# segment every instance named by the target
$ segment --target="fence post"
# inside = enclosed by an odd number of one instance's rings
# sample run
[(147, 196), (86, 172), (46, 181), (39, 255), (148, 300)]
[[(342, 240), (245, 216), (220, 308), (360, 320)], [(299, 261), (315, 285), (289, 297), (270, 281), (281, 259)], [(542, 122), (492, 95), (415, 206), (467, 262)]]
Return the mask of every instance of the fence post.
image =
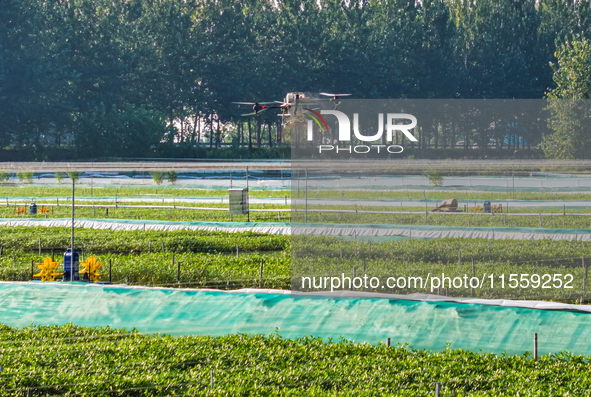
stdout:
[(39, 239), (39, 254), (41, 257), (42, 253), (42, 242), (40, 237)]
[(31, 263), (31, 280), (33, 280), (34, 270), (34, 260), (32, 260)]
[(440, 397), (441, 387), (440, 383), (438, 381), (435, 386), (435, 397)]
[[(475, 272), (475, 265), (473, 257), (472, 260), (472, 268), (473, 278), (476, 277)], [(471, 286), (471, 297), (474, 297), (474, 287)], [(472, 284), (471, 281), (470, 284)]]
[(582, 257), (582, 265), (585, 271), (585, 273), (583, 283), (583, 292), (581, 298), (580, 303), (583, 304), (586, 292), (586, 282), (588, 274), (588, 269), (585, 263), (584, 257)]
[(109, 284), (112, 284), (112, 261), (113, 260), (109, 259)]
[(181, 268), (181, 262), (177, 262), (177, 283), (180, 284)]
[(239, 256), (239, 246), (240, 245), (236, 244), (236, 256)]
[(214, 387), (214, 371), (212, 367), (211, 372), (210, 379), (211, 389), (212, 391)]
[(263, 276), (264, 267), (264, 263), (263, 260), (261, 260), (260, 271), (259, 284), (259, 288), (263, 287), (262, 286)]
[(534, 360), (537, 360), (538, 358), (538, 334), (536, 333), (534, 333)]
[(387, 347), (389, 348), (391, 345), (391, 338), (387, 338)]

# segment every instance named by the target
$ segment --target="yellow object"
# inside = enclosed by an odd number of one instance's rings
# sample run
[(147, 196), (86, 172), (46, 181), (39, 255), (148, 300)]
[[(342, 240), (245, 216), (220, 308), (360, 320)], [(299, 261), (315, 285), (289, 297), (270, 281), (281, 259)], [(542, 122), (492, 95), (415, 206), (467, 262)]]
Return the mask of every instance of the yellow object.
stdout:
[(479, 212), (483, 211), (483, 208), (479, 206), (475, 206), (477, 207), (473, 207), (473, 211), (475, 212)]
[(57, 276), (63, 275), (63, 273), (58, 273), (54, 270), (60, 265), (60, 262), (55, 262), (50, 258), (44, 258), (44, 263), (36, 265), (41, 269), (41, 272), (33, 275), (33, 277), (41, 277), (42, 282), (50, 281), (54, 281)]
[(99, 268), (103, 266), (103, 262), (97, 262), (97, 257), (91, 256), (93, 257), (89, 257), (87, 261), (81, 261), (80, 264), (86, 267), (78, 273), (83, 274), (88, 274), (89, 281), (94, 282), (99, 280), (99, 277), (103, 275), (98, 273)]

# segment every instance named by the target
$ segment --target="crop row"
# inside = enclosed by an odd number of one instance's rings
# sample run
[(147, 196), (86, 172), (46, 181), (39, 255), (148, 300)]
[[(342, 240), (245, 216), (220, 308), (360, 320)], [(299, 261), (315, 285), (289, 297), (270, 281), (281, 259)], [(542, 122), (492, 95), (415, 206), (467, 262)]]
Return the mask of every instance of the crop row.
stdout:
[[(177, 185), (157, 186), (117, 187), (110, 187), (96, 186), (92, 187), (85, 185), (78, 185), (75, 191), (76, 197), (113, 197), (117, 196), (122, 197), (138, 197), (142, 196), (155, 197), (228, 197), (228, 190), (222, 189), (196, 189)], [(71, 197), (72, 192), (71, 188), (71, 184), (64, 183), (64, 186), (40, 186), (18, 185), (10, 184), (0, 185), (0, 197)], [(267, 190), (257, 189), (249, 190), (250, 197), (269, 197), (284, 198), (285, 195), (290, 196), (290, 190), (279, 190), (271, 189)], [(245, 185), (245, 181), (241, 181), (240, 186)]]
[(299, 209), (297, 214), (292, 213), (292, 222), (303, 223), (321, 223), (344, 224), (385, 224), (408, 225), (454, 226), (467, 227), (520, 227), (566, 229), (591, 229), (591, 216), (562, 215), (546, 216), (539, 216), (535, 214), (524, 216), (514, 216), (463, 213), (453, 214), (442, 214), (432, 213), (426, 214), (391, 213), (385, 214), (373, 213), (354, 213), (308, 212), (306, 220), (305, 212)]
[[(148, 253), (128, 255), (112, 254), (102, 254), (96, 255), (99, 262), (104, 263), (99, 271), (102, 275), (99, 281), (108, 282), (110, 277), (113, 283), (127, 283), (135, 285), (183, 287), (238, 288), (248, 287), (289, 288), (291, 267), (289, 254), (283, 252), (266, 254), (256, 253), (231, 254), (187, 253)], [(0, 258), (0, 281), (30, 281), (32, 271), (39, 272), (39, 268), (34, 264), (42, 263), (43, 256), (29, 254), (5, 255)], [(92, 256), (93, 252), (86, 252), (85, 257)], [(63, 267), (59, 266), (56, 271), (63, 272)], [(55, 260), (62, 262), (60, 257), (56, 255)]]
[(475, 262), (473, 267), (470, 260), (460, 265), (432, 263), (402, 262), (395, 259), (375, 259), (370, 262), (350, 259), (328, 258), (317, 257), (312, 259), (295, 260), (293, 264), (292, 289), (307, 291), (330, 291), (332, 286), (335, 290), (353, 290), (365, 292), (404, 294), (420, 293), (456, 297), (469, 297), (489, 299), (524, 299), (535, 300), (539, 299), (572, 303), (589, 302), (591, 297), (584, 289), (587, 282), (587, 270), (580, 264), (570, 262), (559, 264), (532, 263), (530, 262), (517, 264), (493, 262)]
[[(410, 214), (394, 209), (381, 209), (392, 212), (386, 214), (376, 213), (343, 213), (325, 212), (321, 210), (309, 211), (306, 216), (300, 208), (297, 213), (287, 211), (251, 212), (250, 217), (243, 215), (230, 216), (229, 211), (178, 209), (141, 208), (93, 208), (89, 207), (76, 209), (76, 218), (81, 219), (117, 219), (181, 221), (228, 222), (245, 222), (249, 219), (253, 222), (286, 222), (329, 223), (420, 225), (478, 227), (525, 227), (563, 229), (591, 229), (591, 216), (584, 216), (566, 213), (566, 217), (556, 212), (551, 216), (537, 215), (547, 211), (537, 211), (527, 216), (513, 216), (465, 213), (451, 214), (439, 214), (435, 213), (421, 214)], [(17, 213), (15, 207), (0, 207), (0, 218), (68, 218), (71, 213), (69, 207), (51, 207), (47, 215), (29, 216), (24, 209), (22, 214)], [(273, 209), (270, 205), (265, 209)], [(372, 208), (372, 212), (380, 210)]]
[[(227, 252), (236, 252), (237, 246), (240, 251), (252, 252), (257, 251), (273, 251), (284, 250), (289, 247), (290, 241), (289, 236), (276, 235), (248, 232), (233, 233), (212, 231), (195, 231), (189, 230), (167, 231), (121, 231), (75, 228), (76, 247), (97, 253), (109, 252), (116, 253), (130, 253), (163, 251), (170, 252), (208, 252), (212, 253)], [(38, 251), (40, 239), (43, 252), (48, 253), (54, 251), (58, 254), (70, 246), (70, 228), (29, 227), (0, 227), (0, 246), (3, 250)]]
[(416, 239), (401, 241), (391, 241), (375, 243), (360, 241), (350, 241), (337, 238), (318, 236), (299, 236), (292, 237), (292, 249), (294, 257), (340, 257), (371, 261), (375, 259), (392, 258), (402, 262), (416, 262), (450, 264), (460, 263), (473, 260), (477, 262), (509, 262), (513, 263), (526, 262), (542, 263), (547, 262), (558, 262), (568, 260), (580, 263), (582, 257), (591, 257), (591, 246), (588, 242), (563, 240), (555, 241), (549, 239), (537, 240), (491, 240), (475, 238), (443, 238), (428, 240), (420, 240)]
[[(329, 190), (316, 189), (309, 188), (308, 193), (308, 198), (346, 198), (369, 199), (425, 199), (444, 200), (454, 197), (458, 199), (503, 201), (512, 199), (521, 200), (576, 200), (589, 199), (589, 194), (584, 192), (552, 192), (550, 188), (542, 192), (482, 192), (431, 191), (429, 187), (422, 191), (418, 186), (416, 191), (403, 191), (391, 190), (387, 191), (373, 190), (356, 191), (335, 189)], [(228, 191), (224, 189), (196, 189), (172, 185), (166, 186), (100, 187), (80, 186), (76, 188), (76, 196), (81, 197), (108, 197), (112, 196), (127, 197), (228, 197)], [(56, 186), (0, 185), (0, 197), (71, 197), (71, 187), (65, 183), (63, 187)], [(268, 197), (281, 198), (294, 196), (304, 198), (303, 183), (298, 190), (297, 185), (290, 189), (274, 189), (262, 190), (258, 189), (249, 191), (250, 197)]]
[(447, 349), (441, 352), (415, 350), (407, 346), (387, 347), (383, 345), (355, 344), (345, 340), (327, 341), (311, 337), (294, 340), (284, 339), (275, 335), (266, 336), (232, 335), (220, 337), (196, 336), (186, 337), (152, 336), (106, 328), (84, 328), (68, 325), (61, 327), (35, 327), (16, 329), (5, 326), (0, 327), (0, 354), (3, 371), (0, 377), (0, 396), (36, 396), (75, 395), (84, 396), (123, 396), (199, 395), (206, 396), (343, 396), (348, 395), (431, 396), (437, 383), (443, 384), (442, 395), (517, 396), (552, 395), (586, 395), (591, 387), (591, 366), (589, 358), (565, 353), (542, 356), (535, 362), (527, 353), (522, 356), (502, 356)]

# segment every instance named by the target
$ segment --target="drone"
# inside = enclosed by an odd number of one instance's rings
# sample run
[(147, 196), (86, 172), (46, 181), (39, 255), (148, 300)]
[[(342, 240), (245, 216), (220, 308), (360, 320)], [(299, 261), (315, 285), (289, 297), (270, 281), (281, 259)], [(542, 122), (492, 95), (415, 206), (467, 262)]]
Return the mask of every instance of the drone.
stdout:
[[(246, 116), (257, 115), (262, 112), (269, 109), (280, 109), (281, 113), (277, 116), (284, 117), (288, 117), (297, 114), (300, 105), (311, 105), (318, 102), (325, 101), (334, 102), (334, 109), (335, 111), (340, 103), (340, 98), (350, 96), (353, 94), (346, 94), (320, 93), (321, 95), (329, 98), (312, 98), (306, 97), (304, 93), (298, 92), (294, 92), (292, 93), (288, 93), (283, 101), (265, 102), (233, 102), (233, 104), (242, 105), (249, 105), (253, 106), (253, 112), (251, 113), (242, 114), (242, 116)], [(292, 107), (294, 108), (292, 115), (289, 111)]]

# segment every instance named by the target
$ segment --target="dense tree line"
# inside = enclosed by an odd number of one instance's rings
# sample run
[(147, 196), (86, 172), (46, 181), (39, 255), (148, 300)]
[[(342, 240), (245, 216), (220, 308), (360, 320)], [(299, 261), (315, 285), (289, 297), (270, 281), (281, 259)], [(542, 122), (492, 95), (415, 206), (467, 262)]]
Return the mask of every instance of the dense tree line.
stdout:
[[(265, 155), (285, 155), (280, 119), (271, 111), (254, 118), (240, 118), (244, 110), (230, 104), (237, 100), (280, 100), (289, 91), (323, 92), (353, 92), (357, 98), (542, 98), (555, 87), (551, 62), (556, 63), (555, 52), (571, 37), (584, 38), (591, 30), (591, 10), (588, 0), (364, 0), (358, 1), (322, 0), (3, 0), (0, 12), (0, 144), (2, 157), (9, 158), (10, 148), (35, 159), (164, 156), (204, 156), (217, 151), (239, 156), (264, 146), (271, 148)], [(219, 149), (222, 144), (233, 146), (233, 151)]]

